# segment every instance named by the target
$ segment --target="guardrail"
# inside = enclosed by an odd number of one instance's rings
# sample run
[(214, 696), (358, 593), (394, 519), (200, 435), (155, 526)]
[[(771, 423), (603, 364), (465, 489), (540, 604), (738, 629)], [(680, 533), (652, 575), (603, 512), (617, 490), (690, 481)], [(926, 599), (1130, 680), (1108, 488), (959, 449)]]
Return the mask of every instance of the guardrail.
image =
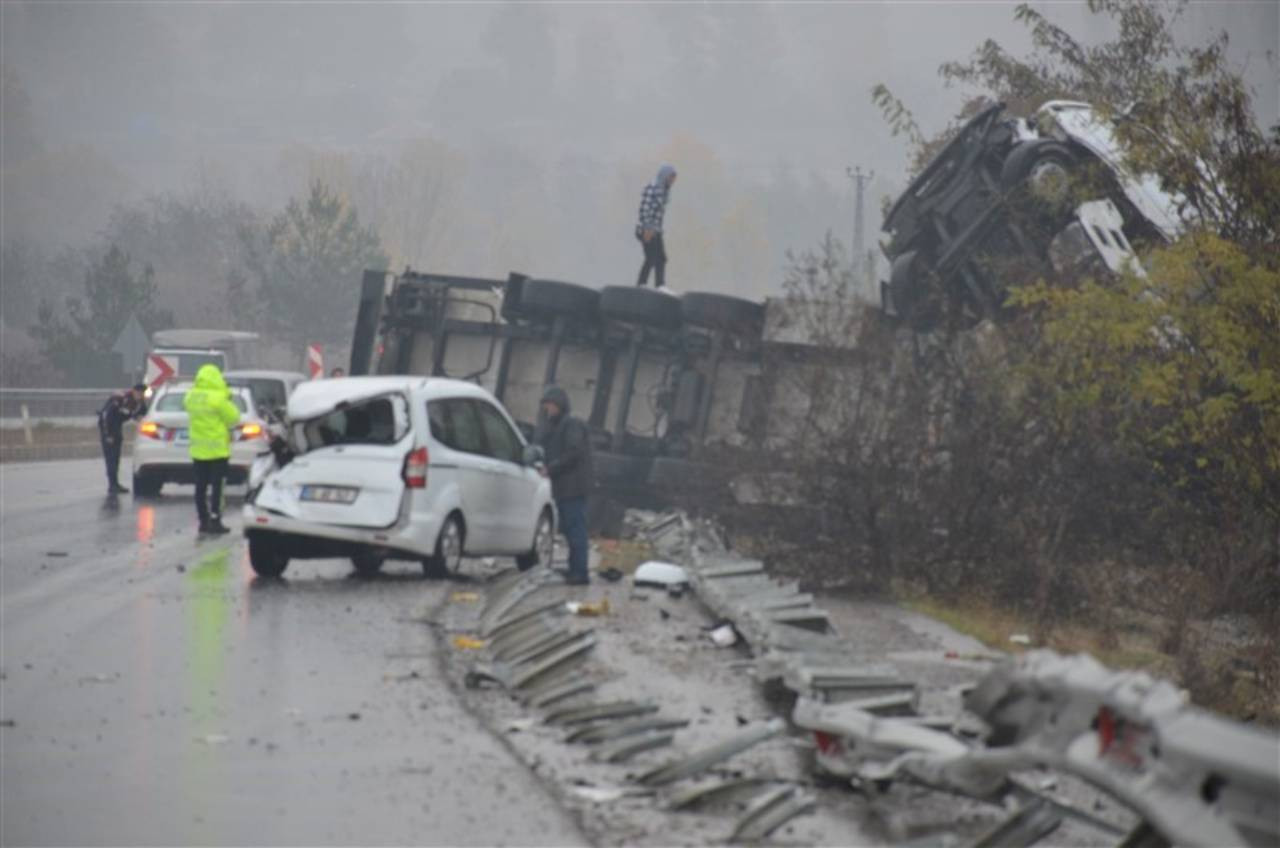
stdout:
[(19, 420), (26, 417), (34, 421), (59, 421), (63, 419), (92, 419), (111, 392), (112, 388), (68, 389), (26, 388), (0, 388), (0, 418)]

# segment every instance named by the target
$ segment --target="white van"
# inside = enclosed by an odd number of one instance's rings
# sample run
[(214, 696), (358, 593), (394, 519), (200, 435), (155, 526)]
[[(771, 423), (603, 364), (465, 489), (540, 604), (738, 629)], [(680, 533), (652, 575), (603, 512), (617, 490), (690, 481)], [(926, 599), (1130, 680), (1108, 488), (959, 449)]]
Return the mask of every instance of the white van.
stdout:
[(252, 567), (263, 576), (279, 576), (292, 558), (350, 557), (358, 573), (374, 574), (386, 559), (420, 560), (427, 575), (441, 575), (458, 570), (462, 556), (513, 555), (521, 567), (550, 562), (556, 520), (549, 480), (540, 472), (541, 450), (527, 445), (508, 413), (489, 392), (471, 383), (441, 378), (387, 376), (314, 380), (299, 385), (290, 397), (287, 408), (291, 459), (281, 467), (254, 476), (243, 514)]

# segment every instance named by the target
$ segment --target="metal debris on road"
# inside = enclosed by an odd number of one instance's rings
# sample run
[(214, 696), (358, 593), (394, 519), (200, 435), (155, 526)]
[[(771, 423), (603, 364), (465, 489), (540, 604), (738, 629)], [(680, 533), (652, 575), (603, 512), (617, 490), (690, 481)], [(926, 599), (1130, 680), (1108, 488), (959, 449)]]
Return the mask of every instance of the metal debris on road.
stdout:
[(478, 602), (481, 597), (478, 592), (462, 591), (456, 591), (450, 597), (450, 603), (471, 603)]
[(680, 729), (689, 725), (689, 721), (685, 719), (672, 719), (656, 717), (598, 725), (589, 725), (577, 728), (566, 735), (565, 742), (580, 742), (591, 745), (623, 738), (628, 736), (651, 731)]
[(628, 701), (617, 701), (607, 703), (591, 704), (579, 707), (571, 707), (553, 711), (544, 718), (545, 723), (550, 724), (570, 725), (609, 719), (629, 718), (657, 712), (659, 708), (657, 704)]
[(691, 808), (708, 803), (720, 798), (731, 797), (757, 787), (761, 784), (773, 782), (771, 779), (756, 777), (735, 777), (727, 778), (715, 776), (700, 781), (672, 792), (668, 797), (668, 808), (674, 810)]
[(605, 598), (598, 602), (574, 601), (566, 601), (565, 608), (570, 614), (587, 617), (597, 617), (608, 615), (610, 610), (609, 600)]
[(595, 648), (596, 640), (593, 632), (586, 631), (557, 651), (543, 658), (534, 664), (517, 672), (513, 671), (510, 676), (509, 689), (523, 689), (534, 681), (545, 676), (554, 677), (569, 673), (584, 656)]
[(672, 744), (674, 737), (674, 733), (655, 731), (634, 736), (630, 736), (601, 747), (592, 752), (591, 758), (597, 762), (618, 763), (624, 762), (639, 753)]
[(1062, 824), (1062, 817), (1054, 810), (1052, 806), (1037, 799), (1019, 808), (1005, 819), (980, 836), (971, 844), (971, 848), (1028, 848), (1055, 831)]
[(640, 775), (638, 781), (643, 784), (652, 786), (661, 785), (698, 774), (716, 764), (728, 759), (784, 732), (786, 728), (785, 720), (775, 718), (678, 761), (671, 762)]
[(584, 676), (577, 676), (562, 682), (557, 681), (552, 685), (535, 689), (525, 694), (528, 705), (537, 708), (545, 708), (572, 697), (589, 692), (595, 689), (595, 682)]
[(762, 840), (779, 827), (797, 816), (811, 811), (817, 806), (813, 796), (800, 792), (796, 786), (787, 785), (764, 791), (751, 800), (747, 809), (729, 837), (729, 842), (755, 843)]

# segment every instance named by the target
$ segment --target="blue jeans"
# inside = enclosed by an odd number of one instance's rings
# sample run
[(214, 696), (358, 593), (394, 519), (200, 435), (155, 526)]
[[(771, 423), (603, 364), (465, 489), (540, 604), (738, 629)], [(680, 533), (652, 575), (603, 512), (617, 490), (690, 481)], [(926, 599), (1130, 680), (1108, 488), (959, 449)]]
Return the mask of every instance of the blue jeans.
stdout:
[(576, 580), (589, 578), (588, 569), (589, 546), (586, 514), (587, 500), (584, 496), (557, 500), (556, 504), (559, 515), (561, 530), (567, 539), (569, 548), (568, 569), (568, 578)]

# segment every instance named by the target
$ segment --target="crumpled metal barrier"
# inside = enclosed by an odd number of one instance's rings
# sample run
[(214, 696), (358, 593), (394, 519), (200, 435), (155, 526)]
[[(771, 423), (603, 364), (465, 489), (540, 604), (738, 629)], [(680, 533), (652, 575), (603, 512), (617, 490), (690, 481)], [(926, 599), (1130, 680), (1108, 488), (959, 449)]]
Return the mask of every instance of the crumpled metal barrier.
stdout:
[(716, 615), (729, 620), (758, 656), (756, 675), (762, 680), (779, 680), (798, 695), (793, 721), (817, 733), (817, 763), (830, 773), (875, 782), (905, 777), (930, 786), (988, 800), (1013, 797), (1022, 805), (977, 844), (1033, 843), (1052, 831), (1066, 814), (1113, 834), (1116, 826), (1039, 794), (1012, 777), (1015, 772), (1035, 767), (1052, 767), (1081, 778), (1125, 804), (1144, 820), (1125, 845), (1259, 846), (1280, 844), (1280, 735), (1225, 719), (1187, 704), (1180, 689), (1141, 672), (1112, 672), (1087, 656), (1066, 657), (1038, 650), (996, 667), (966, 696), (965, 707), (990, 727), (985, 743), (965, 741), (938, 728), (940, 718), (876, 716), (881, 706), (898, 707), (915, 688), (892, 669), (851, 665), (841, 654), (846, 649), (829, 633), (806, 631), (786, 623), (786, 618), (823, 622), (796, 586), (769, 577), (760, 562), (732, 555), (713, 526), (678, 514), (638, 516), (632, 526), (668, 559), (685, 565), (697, 595)]

